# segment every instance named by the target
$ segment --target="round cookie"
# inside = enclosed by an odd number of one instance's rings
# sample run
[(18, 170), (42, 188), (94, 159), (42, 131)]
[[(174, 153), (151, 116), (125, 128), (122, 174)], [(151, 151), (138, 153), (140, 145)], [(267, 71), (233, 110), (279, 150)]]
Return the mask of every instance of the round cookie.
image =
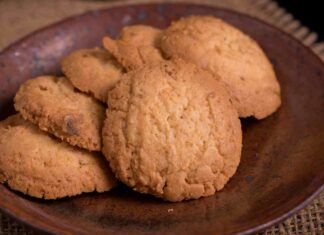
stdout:
[(219, 75), (220, 80), (225, 83), (231, 95), (232, 101), (238, 110), (240, 117), (244, 117), (253, 116), (258, 119), (264, 118), (277, 110), (281, 103), (280, 92), (280, 87), (271, 64), (262, 50), (256, 42), (248, 36), (234, 27), (217, 18), (209, 16), (190, 16), (175, 22), (161, 34), (161, 50), (169, 57), (179, 57), (192, 62), (213, 73)]
[(42, 76), (27, 81), (20, 87), (15, 97), (14, 102), (15, 109), (20, 112), (23, 117), (33, 123), (38, 125), (40, 129), (49, 132), (74, 146), (78, 146), (93, 151), (101, 151), (101, 131), (105, 114), (105, 107), (93, 98), (85, 94), (75, 90), (71, 83), (64, 77)]
[(107, 114), (103, 129), (103, 151), (116, 177), (136, 191), (155, 195), (169, 201), (178, 201), (212, 195), (217, 191), (222, 189), (229, 179), (236, 171), (240, 160), (242, 141), (241, 127), (237, 112), (231, 102), (226, 90), (210, 73), (182, 60), (175, 60), (146, 66), (125, 74), (122, 80), (109, 93)]
[(161, 53), (159, 49), (159, 44), (160, 36), (162, 31), (158, 29), (149, 26), (139, 25), (134, 25), (132, 26), (124, 27), (121, 32), (118, 38), (114, 40), (107, 36), (103, 38), (103, 44), (106, 49), (116, 58), (118, 62), (124, 66), (128, 71), (141, 67), (146, 64), (161, 61), (163, 60)]
[(106, 102), (107, 96), (108, 91), (118, 82), (123, 72), (123, 69), (110, 53), (103, 49), (97, 48), (92, 49), (81, 49), (73, 52), (64, 58), (61, 62), (61, 67), (62, 71), (75, 87), (82, 91), (92, 95), (97, 99), (103, 102)]
[(108, 191), (114, 187), (117, 182), (110, 169), (108, 163), (101, 155), (81, 150), (51, 137), (32, 124), (22, 119), (20, 115), (14, 115), (4, 121), (0, 122), (0, 182), (6, 183), (13, 189), (34, 197), (48, 199), (55, 199), (80, 194), (84, 192), (91, 192), (95, 191), (100, 192)]

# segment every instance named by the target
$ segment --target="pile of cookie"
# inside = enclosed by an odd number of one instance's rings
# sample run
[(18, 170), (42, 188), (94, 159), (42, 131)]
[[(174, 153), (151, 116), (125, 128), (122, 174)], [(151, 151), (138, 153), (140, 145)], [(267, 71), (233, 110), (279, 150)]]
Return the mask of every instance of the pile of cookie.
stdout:
[(189, 16), (174, 22), (165, 30), (143, 25), (126, 26), (122, 29), (117, 39), (103, 37), (103, 48), (81, 49), (73, 52), (62, 60), (61, 67), (64, 77), (42, 76), (29, 80), (22, 84), (14, 99), (14, 107), (19, 112), (0, 123), (0, 180), (11, 188), (33, 197), (53, 199), (94, 191), (101, 192), (108, 191), (117, 185), (117, 179), (138, 192), (150, 194), (168, 201), (179, 201), (212, 195), (223, 188), (236, 171), (241, 158), (242, 136), (240, 118), (251, 117), (263, 119), (277, 110), (281, 103), (280, 87), (271, 64), (256, 42), (239, 30), (219, 19), (211, 16)]

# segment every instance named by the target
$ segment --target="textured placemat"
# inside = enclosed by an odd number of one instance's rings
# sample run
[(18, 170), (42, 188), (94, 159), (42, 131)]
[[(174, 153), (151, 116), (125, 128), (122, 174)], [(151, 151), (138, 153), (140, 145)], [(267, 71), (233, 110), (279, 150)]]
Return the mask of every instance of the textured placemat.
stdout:
[[(71, 15), (82, 13), (88, 10), (108, 7), (114, 5), (122, 5), (128, 3), (154, 2), (154, 0), (120, 1), (103, 1), (69, 0), (0, 0), (0, 50), (19, 38), (37, 29)], [(191, 2), (227, 8), (257, 17), (277, 26), (295, 37), (309, 47), (324, 60), (324, 42), (317, 42), (317, 34), (305, 27), (290, 14), (280, 7), (274, 2), (270, 0), (190, 0), (185, 2)], [(274, 226), (259, 234), (275, 235), (288, 234), (317, 235), (324, 234), (324, 220), (323, 216), (324, 208), (324, 192), (317, 198), (310, 205), (284, 222)], [(36, 234), (32, 230), (0, 213), (0, 234)], [(184, 0), (170, 0), (167, 2), (180, 2)]]

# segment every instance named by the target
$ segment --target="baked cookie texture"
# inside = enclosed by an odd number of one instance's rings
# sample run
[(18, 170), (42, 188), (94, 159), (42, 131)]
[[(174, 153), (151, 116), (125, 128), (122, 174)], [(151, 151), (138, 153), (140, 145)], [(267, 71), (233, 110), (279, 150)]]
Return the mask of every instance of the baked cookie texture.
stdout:
[(122, 28), (118, 37), (118, 39), (138, 47), (143, 46), (150, 46), (158, 48), (160, 43), (160, 38), (162, 31), (163, 30), (146, 25), (134, 25), (130, 26), (127, 26)]
[(240, 122), (237, 111), (232, 104), (229, 96), (221, 83), (214, 79), (212, 74), (180, 59), (155, 64), (151, 64), (125, 74), (121, 81), (109, 93), (107, 114), (103, 129), (103, 151), (115, 175), (123, 182), (139, 192), (152, 194), (169, 201), (178, 201), (212, 195), (216, 191), (221, 190), (235, 172), (239, 164), (242, 144), (242, 135)]
[(42, 76), (26, 81), (19, 89), (14, 99), (14, 103), (15, 109), (21, 113), (22, 117), (38, 125), (41, 130), (47, 131), (59, 138), (74, 146), (78, 146), (91, 151), (101, 151), (101, 131), (105, 114), (105, 107), (93, 98), (85, 94), (75, 90), (71, 83), (64, 77)]
[(100, 192), (108, 191), (115, 186), (117, 182), (110, 169), (104, 157), (96, 153), (87, 152), (71, 146), (52, 137), (40, 130), (34, 125), (26, 121), (19, 115), (14, 115), (5, 120), (0, 123), (0, 182), (6, 183), (13, 189), (34, 197), (48, 199), (55, 199), (80, 194), (84, 192), (91, 192), (95, 191)]
[(107, 36), (103, 38), (103, 45), (117, 60), (121, 64), (129, 71), (134, 69), (139, 68), (146, 64), (156, 62), (164, 60), (159, 49), (161, 30), (150, 26), (142, 25), (134, 25), (132, 26), (124, 27), (121, 32), (118, 38), (115, 40)]
[(64, 58), (61, 62), (61, 67), (62, 71), (75, 87), (80, 90), (93, 96), (97, 99), (103, 102), (106, 102), (107, 96), (108, 91), (119, 81), (123, 72), (123, 68), (114, 58), (110, 53), (103, 49), (97, 48), (92, 49), (81, 49), (73, 52)]
[(239, 30), (219, 19), (211, 16), (189, 16), (173, 23), (169, 28), (162, 32), (160, 43), (160, 47), (168, 58), (179, 57), (192, 62), (213, 73), (219, 75), (220, 80), (225, 83), (231, 95), (232, 101), (238, 110), (240, 117), (244, 117), (253, 116), (258, 119), (264, 118), (276, 111), (281, 104), (280, 91), (280, 87), (275, 75), (273, 68), (260, 46), (252, 39)]

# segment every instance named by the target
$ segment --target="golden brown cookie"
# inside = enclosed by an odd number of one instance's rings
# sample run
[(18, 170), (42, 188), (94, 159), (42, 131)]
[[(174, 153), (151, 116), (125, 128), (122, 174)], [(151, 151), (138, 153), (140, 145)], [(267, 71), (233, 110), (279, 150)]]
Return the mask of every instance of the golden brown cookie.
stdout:
[(64, 77), (42, 76), (27, 81), (21, 86), (15, 97), (14, 101), (15, 109), (21, 113), (24, 118), (39, 126), (43, 130), (51, 133), (74, 146), (78, 146), (93, 151), (101, 151), (101, 131), (105, 113), (105, 107), (93, 98), (85, 94), (75, 90), (71, 83)]
[(92, 95), (96, 98), (103, 102), (106, 102), (107, 96), (108, 91), (118, 82), (122, 74), (123, 70), (121, 66), (114, 58), (110, 53), (103, 49), (97, 48), (92, 49), (81, 49), (73, 52), (62, 60), (61, 65), (62, 71), (75, 87), (82, 91)]
[(214, 73), (219, 75), (221, 81), (225, 83), (230, 93), (233, 103), (237, 107), (240, 117), (255, 116), (258, 120), (266, 117), (277, 110), (281, 103), (280, 92), (280, 87), (271, 64), (262, 50), (256, 42), (248, 36), (234, 27), (217, 18), (209, 16), (190, 16), (175, 22), (167, 29), (163, 33), (161, 37), (161, 48), (168, 57), (179, 57), (192, 62)]
[(163, 60), (161, 53), (159, 49), (159, 43), (161, 32), (161, 30), (149, 26), (141, 25), (135, 25), (123, 28), (118, 38), (119, 39), (114, 40), (107, 36), (103, 38), (103, 45), (110, 53), (114, 55), (118, 62), (124, 66), (128, 70), (132, 70), (141, 67), (146, 64)]
[(232, 104), (225, 88), (210, 73), (182, 60), (177, 60), (148, 65), (125, 74), (122, 80), (109, 93), (107, 115), (103, 129), (103, 152), (109, 161), (113, 171), (120, 180), (137, 191), (151, 194), (169, 201), (178, 201), (212, 195), (216, 191), (221, 190), (235, 172), (240, 161), (242, 136), (240, 121), (236, 110)]
[(127, 26), (122, 28), (118, 37), (118, 39), (130, 44), (138, 47), (141, 46), (150, 46), (158, 48), (160, 43), (160, 38), (162, 31), (162, 30), (146, 25), (133, 25), (131, 26)]
[(117, 182), (110, 169), (108, 163), (101, 155), (84, 151), (60, 141), (40, 130), (34, 125), (22, 119), (20, 115), (14, 115), (4, 121), (0, 122), (0, 182), (6, 183), (13, 189), (37, 198), (53, 199), (76, 195), (85, 192), (90, 192), (94, 191), (101, 192), (108, 191), (115, 186)]

